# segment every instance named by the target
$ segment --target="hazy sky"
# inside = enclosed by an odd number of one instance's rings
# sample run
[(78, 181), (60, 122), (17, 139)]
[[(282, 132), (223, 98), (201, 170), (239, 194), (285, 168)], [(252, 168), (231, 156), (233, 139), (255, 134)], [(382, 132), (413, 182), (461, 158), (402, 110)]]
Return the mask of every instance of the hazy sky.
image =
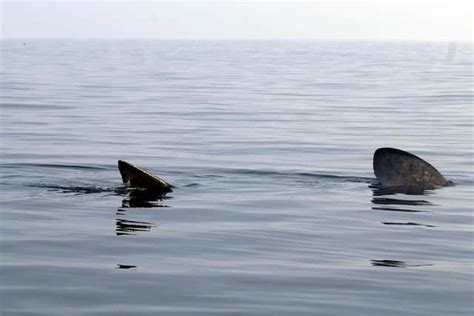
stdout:
[(1, 0), (1, 37), (6, 38), (162, 38), (211, 39), (281, 39), (285, 38), (324, 39), (429, 40), (472, 41), (474, 1), (462, 0), (424, 1), (416, 0), (358, 0), (332, 1), (328, 0), (312, 1), (234, 1), (116, 1), (112, 0), (92, 1), (66, 0), (48, 1)]

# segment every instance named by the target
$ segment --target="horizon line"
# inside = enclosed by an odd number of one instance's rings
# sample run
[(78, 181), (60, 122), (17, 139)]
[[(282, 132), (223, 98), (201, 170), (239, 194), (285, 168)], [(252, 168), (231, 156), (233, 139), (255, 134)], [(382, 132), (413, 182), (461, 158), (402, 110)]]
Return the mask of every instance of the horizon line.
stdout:
[(157, 37), (0, 37), (0, 41), (7, 40), (29, 41), (40, 40), (102, 40), (109, 41), (114, 40), (118, 41), (122, 40), (127, 41), (139, 40), (154, 41), (253, 41), (257, 42), (272, 41), (297, 41), (320, 42), (400, 42), (423, 43), (457, 43), (474, 44), (474, 39), (458, 39), (460, 38), (452, 39), (414, 39), (392, 38), (383, 39), (379, 38), (307, 38), (297, 37), (293, 38), (287, 37), (263, 38), (215, 38), (205, 37), (201, 38), (179, 37), (172, 38), (162, 37), (163, 38)]

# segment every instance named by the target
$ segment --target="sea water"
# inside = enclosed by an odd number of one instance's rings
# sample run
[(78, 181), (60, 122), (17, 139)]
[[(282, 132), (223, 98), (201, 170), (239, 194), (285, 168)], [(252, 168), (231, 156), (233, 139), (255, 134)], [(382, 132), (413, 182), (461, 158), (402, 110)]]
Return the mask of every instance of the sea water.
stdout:
[[(5, 40), (1, 42), (0, 265), (0, 312), (6, 315), (473, 315), (473, 266), (473, 44), (455, 43), (278, 41), (40, 40)], [(377, 148), (389, 146), (407, 150), (431, 162), (456, 185), (418, 195), (390, 194), (373, 188), (372, 154)], [(136, 164), (174, 184), (174, 191), (162, 199), (147, 201), (133, 199), (123, 185), (116, 165), (119, 159)]]

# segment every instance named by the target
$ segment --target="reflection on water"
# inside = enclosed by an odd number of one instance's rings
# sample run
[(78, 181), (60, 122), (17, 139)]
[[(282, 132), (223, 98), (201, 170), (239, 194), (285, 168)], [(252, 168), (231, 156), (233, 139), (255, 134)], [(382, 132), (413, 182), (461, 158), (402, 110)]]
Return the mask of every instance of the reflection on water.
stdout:
[(164, 200), (171, 198), (166, 196), (166, 194), (160, 193), (156, 193), (151, 191), (145, 190), (130, 190), (126, 198), (122, 202), (122, 207), (127, 208), (144, 208), (165, 207), (169, 207), (164, 204)]
[(126, 235), (135, 235), (137, 231), (138, 232), (150, 231), (152, 227), (156, 226), (155, 225), (151, 223), (147, 222), (130, 220), (122, 219), (116, 219), (116, 232), (117, 236)]
[(432, 227), (436, 227), (433, 225), (429, 225), (423, 224), (412, 222), (381, 222), (385, 225), (399, 225), (404, 226), (402, 225), (411, 226), (415, 226)]
[(400, 194), (413, 195), (424, 195), (428, 193), (430, 191), (420, 187), (404, 186), (388, 187), (384, 187), (380, 186), (377, 182), (377, 184), (372, 184), (368, 187), (372, 188), (374, 197), (375, 196), (390, 195)]
[[(424, 199), (416, 199), (408, 198), (415, 194), (414, 191), (409, 188), (404, 188), (407, 190), (401, 190), (400, 191), (401, 187), (395, 188), (383, 188), (379, 186), (370, 186), (371, 190), (372, 188), (373, 196), (371, 202), (377, 206), (372, 206), (372, 210), (384, 211), (405, 212), (412, 213), (423, 212), (425, 211), (417, 209), (409, 208), (404, 207), (407, 206), (412, 206), (416, 207), (421, 206), (433, 206), (433, 203)], [(419, 195), (427, 196), (428, 191), (419, 190)], [(389, 198), (383, 195), (397, 195), (398, 198), (391, 197)]]
[[(372, 207), (372, 210), (381, 211), (386, 211), (408, 213), (403, 216), (415, 216), (409, 213), (417, 213), (426, 212), (428, 211), (417, 209), (421, 207), (425, 208), (434, 206), (433, 202), (423, 199), (413, 199), (413, 190), (408, 193), (408, 191), (401, 192), (400, 190), (396, 191), (391, 188), (390, 189), (371, 186), (373, 193), (372, 204), (377, 205)], [(409, 264), (401, 260), (371, 260), (372, 266), (379, 267), (387, 267), (402, 268), (428, 266), (432, 266), (434, 264)], [(382, 225), (401, 227), (420, 227), (431, 228), (436, 227), (433, 225), (410, 221), (382, 221)], [(397, 195), (397, 198), (391, 197), (386, 197), (383, 195)], [(427, 196), (426, 192), (422, 192), (423, 196)], [(410, 206), (410, 208), (406, 208), (406, 206)]]
[(405, 209), (390, 207), (372, 207), (372, 210), (382, 211), (386, 211), (403, 212), (410, 212), (415, 213), (419, 212), (423, 212), (425, 211), (409, 209)]
[(122, 201), (122, 207), (117, 209), (116, 215), (120, 217), (116, 218), (116, 236), (134, 235), (138, 232), (146, 232), (151, 230), (151, 228), (157, 226), (150, 222), (127, 219), (122, 218), (127, 214), (127, 209), (132, 208), (138, 209), (143, 208), (168, 207), (167, 205), (163, 204), (163, 200), (166, 198), (165, 194), (158, 194), (145, 190), (129, 190), (128, 194)]
[(413, 267), (432, 266), (432, 264), (409, 264), (403, 261), (395, 260), (371, 260), (372, 265), (374, 266), (389, 267), (404, 268)]
[[(117, 209), (116, 214), (118, 216), (116, 219), (116, 227), (115, 231), (117, 236), (124, 236), (135, 235), (139, 232), (147, 232), (151, 231), (151, 228), (156, 226), (155, 224), (150, 222), (127, 219), (123, 218), (130, 213), (126, 210), (132, 208), (138, 209), (142, 208), (169, 207), (163, 203), (166, 194), (157, 194), (144, 190), (129, 190), (127, 196), (122, 201), (122, 207)], [(127, 264), (117, 264), (115, 269), (128, 270), (136, 270), (138, 266)]]
[(132, 269), (136, 269), (138, 267), (135, 265), (121, 264), (117, 264), (116, 268), (119, 269), (124, 269), (128, 270)]
[(434, 205), (430, 202), (425, 200), (405, 200), (390, 198), (382, 198), (376, 197), (372, 199), (372, 203), (376, 204), (387, 205)]

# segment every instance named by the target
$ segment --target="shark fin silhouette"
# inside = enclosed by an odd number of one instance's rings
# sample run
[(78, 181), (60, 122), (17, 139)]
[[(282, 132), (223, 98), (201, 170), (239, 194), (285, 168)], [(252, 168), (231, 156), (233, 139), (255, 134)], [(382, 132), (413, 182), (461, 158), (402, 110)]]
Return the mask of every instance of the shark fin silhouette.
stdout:
[(119, 160), (118, 162), (118, 166), (122, 179), (124, 183), (130, 183), (131, 186), (136, 187), (147, 189), (151, 191), (159, 192), (163, 193), (172, 192), (172, 186), (163, 179), (125, 161)]
[(435, 189), (450, 184), (439, 171), (426, 161), (408, 152), (398, 149), (386, 147), (377, 149), (374, 154), (373, 161), (373, 167), (375, 175), (383, 187), (392, 187), (426, 189)]

